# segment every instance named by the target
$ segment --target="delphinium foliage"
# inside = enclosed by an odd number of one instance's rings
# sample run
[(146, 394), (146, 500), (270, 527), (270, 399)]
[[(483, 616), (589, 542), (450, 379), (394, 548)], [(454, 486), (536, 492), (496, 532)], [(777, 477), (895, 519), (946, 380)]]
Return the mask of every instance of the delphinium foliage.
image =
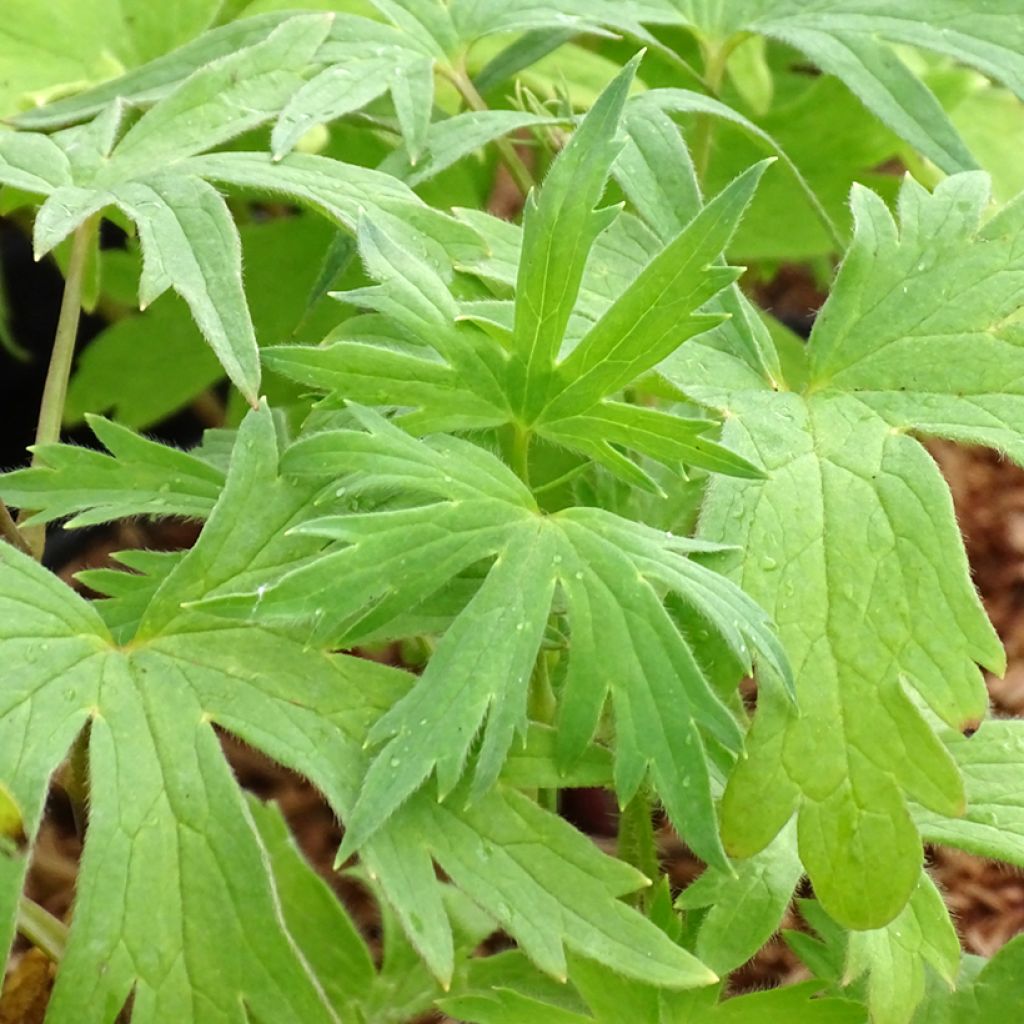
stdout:
[[(433, 1010), (472, 1024), (755, 1024), (761, 1022), (952, 1024), (1015, 1019), (1024, 1002), (1024, 947), (1018, 939), (987, 962), (966, 954), (924, 857), (930, 842), (1024, 866), (1024, 730), (989, 716), (982, 668), (999, 673), (1005, 655), (974, 591), (947, 488), (921, 439), (983, 444), (1024, 462), (1024, 214), (1012, 159), (974, 125), (981, 109), (1024, 131), (1024, 18), (1014, 1), (689, 0), (376, 0), (294, 12), (273, 3), (14, 0), (0, 16), (0, 204), (66, 274), (64, 296), (30, 465), (0, 475), (0, 920), (5, 950), (19, 932), (58, 962), (47, 1022), (407, 1022)], [(375, 948), (297, 847), (279, 810), (239, 788), (221, 744), (230, 735), (312, 782), (345, 827), (336, 862), (375, 897), (384, 940)], [(40, 565), (48, 523), (71, 529), (132, 517), (180, 517), (202, 525), (188, 551), (122, 551), (111, 567), (78, 573), (92, 601)], [(70, 921), (56, 921), (22, 892), (51, 787), (67, 792), (85, 840)], [(805, 262), (830, 291), (806, 342), (752, 303), (739, 280)], [(729, 978), (777, 932), (799, 886), (802, 929), (783, 933), (811, 980), (766, 992), (735, 996)], [(619, 840), (605, 850), (559, 815), (561, 792), (582, 786), (615, 794)], [(140, 433), (191, 401), (212, 402), (226, 377), (223, 425), (186, 451)], [(670, 828), (707, 867), (692, 885), (673, 890), (657, 845)], [(107, 318), (71, 372), (82, 307)], [(60, 444), (61, 426), (86, 419), (101, 449)], [(123, 245), (100, 245), (102, 220), (121, 229)], [(387, 648), (393, 668), (365, 655)]]

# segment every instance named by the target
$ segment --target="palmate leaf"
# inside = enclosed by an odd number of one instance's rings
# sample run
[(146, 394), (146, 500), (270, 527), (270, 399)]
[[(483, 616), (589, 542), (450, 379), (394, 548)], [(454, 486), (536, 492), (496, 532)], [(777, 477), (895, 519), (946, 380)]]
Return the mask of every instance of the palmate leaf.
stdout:
[[(309, 80), (297, 82), (264, 110), (264, 119), (276, 118), (271, 145), (277, 158), (286, 155), (308, 129), (359, 110), (389, 92), (409, 159), (417, 164), (428, 146), (433, 109), (435, 69), (455, 78), (464, 73), (463, 58), (472, 45), (489, 36), (544, 31), (551, 33), (620, 31), (646, 42), (686, 69), (684, 63), (642, 27), (635, 13), (616, 0), (561, 0), (556, 4), (525, 0), (504, 1), (456, 0), (451, 5), (437, 0), (380, 0), (374, 4), (391, 25), (353, 15), (335, 14), (327, 37), (311, 59)], [(13, 119), (18, 127), (33, 129), (61, 127), (93, 117), (115, 97), (132, 106), (145, 106), (189, 89), (189, 77), (213, 79), (200, 70), (210, 65), (227, 71), (232, 65), (248, 66), (252, 52), (299, 17), (285, 13), (260, 15), (218, 28), (118, 80)], [(528, 51), (531, 63), (548, 51), (534, 48)], [(263, 105), (253, 104), (248, 117), (258, 117)], [(239, 93), (248, 91), (243, 81)]]
[[(270, 874), (264, 841), (222, 755), (214, 724), (310, 778), (345, 818), (366, 765), (362, 746), (368, 725), (410, 685), (404, 674), (354, 658), (324, 655), (279, 631), (225, 625), (181, 606), (220, 589), (233, 590), (308, 551), (310, 540), (280, 532), (305, 515), (310, 489), (279, 478), (274, 428), (266, 408), (249, 416), (241, 428), (225, 489), (197, 545), (160, 582), (128, 647), (115, 646), (95, 610), (43, 569), (7, 546), (0, 550), (0, 643), (10, 662), (0, 693), (0, 777), (33, 840), (50, 776), (87, 721), (91, 790), (89, 826), (70, 935), (49, 1010), (50, 1021), (107, 1022), (133, 992), (133, 1022), (271, 1019), (327, 1022), (339, 1019), (292, 936), (280, 898), (284, 882)], [(564, 945), (657, 985), (706, 984), (711, 973), (616, 897), (644, 884), (642, 875), (602, 854), (573, 829), (499, 785), (470, 810), (418, 796), (364, 850), (422, 955), (443, 982), (452, 976), (452, 937), (429, 854), (548, 971), (564, 973)], [(27, 857), (6, 847), (0, 854), (0, 943), (9, 944)], [(504, 886), (515, 877), (517, 911), (510, 915)], [(529, 845), (518, 842), (525, 829), (535, 837)]]
[[(383, 343), (360, 336), (355, 323), (344, 328), (344, 337), (317, 349), (283, 345), (267, 356), (270, 367), (316, 389), (359, 402), (397, 406), (403, 410), (402, 424), (415, 432), (485, 428), (510, 423), (595, 458), (632, 483), (657, 491), (657, 485), (620, 450), (633, 449), (675, 468), (681, 461), (725, 473), (757, 475), (755, 467), (704, 436), (715, 424), (622, 404), (613, 398), (689, 338), (715, 326), (723, 316), (698, 311), (735, 280), (738, 270), (717, 265), (765, 167), (758, 164), (690, 218), (665, 247), (633, 219), (613, 234), (614, 210), (596, 211), (618, 151), (617, 129), (633, 74), (635, 61), (605, 90), (556, 161), (543, 186), (529, 201), (520, 253), (514, 249), (519, 233), (487, 224), (492, 251), (486, 262), (468, 261), (480, 275), (515, 278), (515, 302), (459, 305), (435, 266), (412, 255), (369, 217), (358, 239), (365, 266), (379, 285), (337, 297), (387, 316), (394, 324)], [(633, 274), (616, 269), (624, 240), (640, 264)], [(570, 345), (568, 336), (580, 322), (585, 325)], [(464, 217), (473, 228), (479, 218)]]
[[(42, 257), (88, 217), (114, 205), (138, 225), (144, 260), (139, 299), (143, 308), (171, 287), (186, 300), (201, 331), (230, 377), (252, 403), (261, 382), (257, 343), (242, 284), (241, 250), (237, 231), (224, 201), (206, 179), (254, 190), (284, 194), (312, 207), (352, 231), (363, 209), (371, 211), (414, 251), (439, 261), (440, 252), (465, 260), (478, 251), (472, 231), (422, 204), (410, 190), (389, 177), (322, 158), (297, 155), (278, 165), (258, 154), (198, 154), (270, 119), (302, 82), (310, 64), (337, 26), (329, 15), (307, 15), (282, 21), (265, 39), (199, 69), (148, 110), (120, 139), (122, 105), (119, 101), (100, 112), (95, 121), (48, 137), (24, 132), (0, 135), (0, 182), (48, 195), (35, 222), (35, 254)], [(385, 28), (356, 18), (376, 30)]]
[(224, 474), (217, 468), (195, 456), (142, 437), (128, 429), (99, 417), (86, 417), (95, 435), (108, 448), (109, 455), (85, 448), (56, 444), (38, 447), (36, 466), (0, 475), (0, 493), (14, 507), (34, 510), (29, 523), (42, 523), (73, 514), (67, 526), (78, 527), (140, 514), (175, 515), (204, 519), (213, 507), (223, 486)]
[(796, 48), (826, 72), (839, 78), (880, 120), (948, 174), (976, 167), (974, 160), (934, 94), (900, 59), (891, 44), (909, 45), (947, 56), (1000, 81), (1024, 98), (1024, 34), (1014, 0), (997, 0), (981, 10), (962, 0), (910, 0), (895, 10), (880, 0), (826, 0), (811, 4), (796, 0), (747, 0), (711, 5), (695, 0), (646, 0), (650, 12), (643, 17), (651, 23), (683, 23), (708, 44), (718, 46), (745, 33), (756, 33)]
[(810, 341), (806, 385), (783, 391), (744, 353), (720, 338), (681, 352), (665, 367), (669, 377), (700, 401), (729, 411), (725, 436), (753, 458), (755, 451), (772, 477), (765, 482), (712, 481), (702, 521), (702, 536), (743, 547), (721, 563), (774, 615), (797, 674), (798, 714), (772, 692), (763, 692), (744, 759), (730, 780), (723, 803), (723, 830), (729, 850), (746, 856), (763, 847), (796, 811), (801, 854), (823, 906), (844, 925), (881, 928), (903, 909), (920, 876), (921, 842), (908, 799), (938, 818), (959, 818), (966, 809), (964, 781), (953, 758), (903, 688), (911, 687), (932, 712), (954, 729), (974, 729), (987, 708), (978, 662), (998, 672), (1005, 657), (970, 582), (947, 491), (931, 459), (909, 432), (915, 431), (992, 445), (1019, 457), (1021, 333), (1015, 318), (1022, 278), (1019, 203), (979, 227), (988, 191), (983, 175), (951, 177), (930, 196), (909, 179), (902, 187), (898, 227), (880, 200), (861, 189), (854, 192), (856, 235)]
[(299, 532), (337, 542), (319, 558), (248, 594), (210, 598), (201, 607), (218, 613), (293, 624), (294, 630), (330, 647), (352, 644), (428, 598), (459, 572), (485, 559), (496, 558), (487, 578), (444, 635), (419, 683), (374, 725), (369, 741), (380, 746), (349, 819), (343, 853), (362, 845), (435, 770), (442, 799), (456, 787), (480, 726), (486, 724), (473, 766), (472, 796), (491, 787), (516, 735), (525, 732), (527, 689), (557, 585), (565, 591), (572, 642), (558, 751), (566, 768), (582, 755), (595, 731), (609, 690), (619, 724), (615, 777), (620, 799), (628, 802), (649, 771), (675, 824), (704, 858), (726, 867), (717, 832), (705, 742), (710, 737), (725, 750), (737, 748), (739, 726), (712, 691), (686, 639), (663, 607), (660, 587), (676, 592), (706, 618), (710, 627), (749, 671), (755, 650), (775, 673), (787, 672), (761, 614), (741, 592), (685, 557), (695, 543), (646, 529), (598, 510), (577, 509), (542, 518), (527, 488), (495, 457), (469, 443), (442, 436), (419, 442), (368, 410), (354, 410), (366, 430), (318, 433), (296, 443), (286, 455), (285, 471), (316, 480), (342, 482), (350, 489), (424, 496), (417, 505), (313, 520)]

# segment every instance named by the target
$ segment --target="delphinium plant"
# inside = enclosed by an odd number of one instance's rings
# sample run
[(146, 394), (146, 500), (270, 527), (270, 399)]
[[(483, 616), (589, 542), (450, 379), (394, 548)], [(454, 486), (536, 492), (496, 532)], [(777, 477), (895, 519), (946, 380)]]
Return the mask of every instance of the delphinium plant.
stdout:
[[(968, 1022), (1012, 1019), (1024, 1001), (1020, 940), (987, 962), (965, 954), (923, 854), (928, 842), (1024, 864), (1024, 732), (989, 716), (981, 667), (999, 672), (1005, 655), (974, 591), (947, 489), (921, 437), (982, 444), (1022, 460), (1024, 205), (1004, 199), (1012, 173), (993, 157), (982, 172), (955, 119), (988, 88), (1024, 92), (1024, 23), (1015, 3), (782, 2), (387, 0), (325, 12), (189, 0), (171, 17), (145, 4), (42, 6), (19, 0), (17, 24), (0, 25), (0, 97), (12, 111), (0, 140), (3, 209), (31, 228), (37, 256), (55, 253), (67, 279), (30, 465), (0, 476), (0, 924), (8, 949), (16, 930), (58, 962), (48, 1022), (406, 1022), (432, 1011), (477, 1024), (620, 1022)], [(302, 856), (279, 810), (239, 788), (220, 744), (226, 733), (311, 781), (345, 826), (337, 861), (376, 897), (384, 941), (372, 951), (347, 910)], [(40, 565), (47, 528), (172, 515), (202, 524), (189, 551), (123, 551), (112, 567), (80, 572), (91, 602)], [(85, 841), (70, 922), (55, 920), (22, 892), (50, 786), (73, 803)], [(782, 261), (808, 261), (831, 289), (806, 344), (747, 298), (737, 256), (768, 277)], [(767, 992), (734, 996), (728, 979), (776, 933), (800, 885), (803, 928), (784, 934), (811, 980)], [(186, 452), (138, 433), (227, 376), (226, 424)], [(619, 805), (617, 846), (605, 851), (559, 815), (562, 790), (603, 787)], [(676, 892), (659, 862), (660, 817), (707, 867), (694, 884)], [(111, 320), (71, 373), (82, 306)], [(486, 211), (497, 169), (523, 217), (503, 220)], [(103, 451), (59, 443), (62, 423), (86, 417)], [(809, 151), (784, 139), (787, 119), (821, 139)], [(125, 232), (124, 247), (99, 246), (102, 218)], [(387, 644), (403, 654), (398, 668), (362, 656)]]

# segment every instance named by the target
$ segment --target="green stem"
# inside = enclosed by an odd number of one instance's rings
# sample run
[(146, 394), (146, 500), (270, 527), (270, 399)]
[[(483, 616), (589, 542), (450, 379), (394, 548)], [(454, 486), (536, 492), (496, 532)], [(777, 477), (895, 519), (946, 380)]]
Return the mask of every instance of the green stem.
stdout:
[[(531, 172), (519, 155), (511, 141), (504, 137), (500, 137), (494, 142), (502, 160), (522, 195), (527, 196), (536, 183)], [(449, 69), (448, 76), (469, 108), (475, 111), (485, 111), (489, 109), (487, 104), (463, 66), (456, 69)]]
[[(32, 464), (37, 466), (40, 456), (38, 447), (59, 442), (70, 373), (79, 327), (84, 273), (98, 220), (96, 215), (81, 224), (74, 234), (56, 333), (39, 413)], [(28, 527), (22, 531), (37, 560), (41, 560), (45, 541), (45, 525)], [(21, 510), (21, 522), (30, 515), (31, 511)]]
[(513, 426), (510, 459), (511, 457), (511, 467), (516, 475), (530, 488), (529, 459), (529, 450), (532, 439), (532, 432), (527, 428), (522, 427), (517, 424)]
[[(557, 700), (551, 682), (546, 653), (542, 647), (538, 655), (531, 679), (528, 708), (531, 720), (546, 725), (554, 725), (557, 709)], [(542, 788), (537, 793), (537, 801), (542, 807), (553, 812), (558, 812), (558, 790)]]
[(0, 535), (11, 544), (24, 553), (32, 556), (33, 552), (28, 542), (16, 523), (5, 503), (0, 498)]
[(635, 867), (654, 883), (661, 871), (654, 832), (650, 797), (645, 788), (641, 788), (631, 801), (622, 809), (619, 820), (618, 849), (619, 858)]
[(63, 957), (67, 945), (68, 929), (66, 925), (35, 902), (23, 894), (19, 900), (17, 912), (17, 931), (56, 963)]
[(61, 782), (70, 802), (76, 830), (80, 839), (85, 839), (88, 816), (90, 774), (89, 763), (89, 749), (91, 725), (87, 724), (77, 736), (71, 748), (62, 773)]
[[(720, 44), (716, 44), (702, 40), (705, 63), (704, 80), (711, 95), (718, 99), (726, 72), (728, 58), (736, 47), (747, 37), (740, 33)], [(700, 184), (705, 184), (713, 147), (716, 118), (709, 114), (699, 114), (697, 120), (694, 141), (694, 165)]]

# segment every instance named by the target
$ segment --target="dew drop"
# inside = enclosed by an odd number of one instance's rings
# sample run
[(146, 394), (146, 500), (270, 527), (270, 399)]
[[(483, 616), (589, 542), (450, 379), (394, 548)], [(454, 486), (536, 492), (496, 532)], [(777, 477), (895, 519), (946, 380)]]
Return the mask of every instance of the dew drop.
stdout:
[(401, 759), (397, 757), (392, 757), (389, 763), (391, 768), (398, 768), (401, 764)]

